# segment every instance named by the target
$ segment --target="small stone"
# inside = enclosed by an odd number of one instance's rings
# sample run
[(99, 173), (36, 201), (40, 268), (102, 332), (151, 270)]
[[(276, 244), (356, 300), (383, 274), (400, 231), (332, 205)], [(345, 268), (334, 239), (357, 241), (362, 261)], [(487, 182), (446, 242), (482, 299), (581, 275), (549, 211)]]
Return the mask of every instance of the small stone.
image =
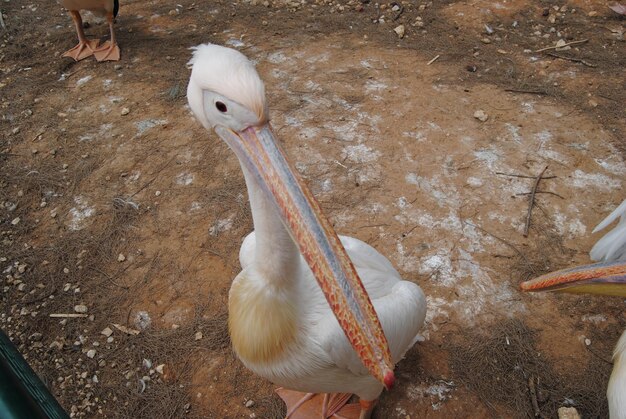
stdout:
[(157, 197), (161, 195), (161, 191), (157, 190), (155, 193), (155, 197), (156, 195)]
[(401, 40), (404, 37), (405, 33), (405, 27), (404, 25), (400, 25), (395, 28), (394, 27), (394, 31)]
[(161, 365), (156, 366), (155, 371), (156, 369), (156, 372), (162, 375), (164, 370), (164, 366), (166, 365), (163, 364), (159, 364)]
[(203, 336), (202, 332), (200, 331), (199, 331), (195, 333), (194, 339), (197, 341), (197, 340), (201, 340)]
[(168, 14), (171, 16), (175, 16), (179, 14), (181, 12), (177, 9), (173, 9), (168, 12)]
[(94, 358), (96, 354), (96, 350), (94, 349), (89, 349), (86, 354), (88, 358), (92, 359)]
[(475, 111), (475, 112), (473, 116), (482, 122), (486, 122), (488, 119), (488, 115), (482, 110), (479, 110)]
[(588, 14), (589, 17), (594, 17), (598, 15), (598, 12), (596, 11), (590, 11)]
[(123, 109), (122, 107), (121, 114), (123, 116), (128, 115), (130, 113), (130, 109), (126, 107), (124, 107)]
[(88, 310), (87, 306), (82, 304), (81, 304), (74, 306), (74, 311), (77, 313), (86, 313)]
[(482, 37), (481, 42), (485, 44), (490, 44), (492, 42), (491, 39), (487, 38), (483, 38)]
[(558, 418), (561, 419), (580, 419), (580, 415), (574, 407), (560, 407), (558, 410)]
[(14, 218), (11, 222), (11, 224), (15, 226), (15, 225), (19, 224), (21, 220), (20, 217), (18, 217)]
[(119, 262), (122, 262), (126, 260), (126, 257), (121, 253), (120, 253), (117, 258), (118, 263)]
[(590, 346), (591, 344), (591, 340), (588, 338), (587, 337), (584, 341), (586, 346)]
[(13, 129), (12, 132), (14, 134), (18, 134), (20, 131), (20, 129), (21, 128), (17, 127)]
[(246, 408), (250, 408), (254, 406), (255, 402), (253, 400), (249, 400), (245, 402), (245, 406)]
[(107, 327), (101, 331), (101, 334), (107, 337), (111, 336), (113, 332), (109, 327)]

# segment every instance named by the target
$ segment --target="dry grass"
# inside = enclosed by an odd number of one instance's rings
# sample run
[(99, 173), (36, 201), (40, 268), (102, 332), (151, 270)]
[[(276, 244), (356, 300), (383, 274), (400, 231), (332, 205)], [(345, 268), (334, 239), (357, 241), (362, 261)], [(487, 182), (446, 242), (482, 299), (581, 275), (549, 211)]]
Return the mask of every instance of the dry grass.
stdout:
[[(456, 376), (490, 408), (496, 417), (504, 414), (503, 407), (518, 413), (517, 417), (524, 418), (536, 417), (529, 388), (529, 380), (533, 380), (536, 387), (536, 398), (540, 412), (546, 417), (555, 417), (559, 406), (574, 406), (583, 417), (608, 417), (605, 390), (609, 375), (608, 365), (604, 361), (592, 356), (588, 364), (575, 371), (570, 371), (565, 375), (557, 374), (551, 364), (538, 350), (536, 344), (536, 332), (528, 328), (521, 320), (515, 319), (492, 325), (491, 329), (482, 327), (480, 332), (470, 330), (462, 336), (464, 341), (462, 346), (456, 346), (451, 349), (451, 366)], [(481, 330), (490, 330), (487, 334)]]

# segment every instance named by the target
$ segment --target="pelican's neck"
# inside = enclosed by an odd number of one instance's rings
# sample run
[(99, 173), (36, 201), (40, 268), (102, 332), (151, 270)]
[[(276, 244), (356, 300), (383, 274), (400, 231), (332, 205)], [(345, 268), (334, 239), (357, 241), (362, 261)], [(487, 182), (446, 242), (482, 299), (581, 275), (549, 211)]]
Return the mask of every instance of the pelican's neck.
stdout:
[(248, 191), (255, 232), (255, 246), (254, 267), (263, 279), (269, 283), (282, 287), (291, 283), (297, 277), (300, 261), (300, 252), (282, 221), (276, 205), (272, 202), (254, 176), (247, 170), (245, 166), (241, 164)]
[(626, 419), (626, 331), (623, 332), (614, 350), (613, 361), (614, 367), (610, 378), (607, 392), (607, 396), (609, 403), (610, 419)]

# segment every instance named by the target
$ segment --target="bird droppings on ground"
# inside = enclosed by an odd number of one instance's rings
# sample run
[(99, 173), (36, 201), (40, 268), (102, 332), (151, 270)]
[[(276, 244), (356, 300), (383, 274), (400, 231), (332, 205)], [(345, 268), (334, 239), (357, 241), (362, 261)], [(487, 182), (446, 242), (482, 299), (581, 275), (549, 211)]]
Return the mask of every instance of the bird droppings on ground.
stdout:
[[(251, 224), (244, 182), (228, 149), (191, 120), (184, 98), (190, 46), (209, 41), (238, 48), (256, 62), (266, 87), (274, 129), (340, 233), (363, 239), (388, 256), (404, 277), (419, 284), (428, 296), (427, 324), (421, 341), (398, 366), (398, 388), (383, 394), (374, 417), (534, 416), (528, 378), (533, 376), (542, 415), (555, 416), (559, 407), (576, 407), (583, 418), (606, 415), (604, 393), (613, 343), (626, 324), (622, 301), (581, 297), (519, 295), (519, 281), (559, 267), (588, 261), (587, 253), (596, 238), (588, 233), (622, 199), (626, 173), (623, 110), (623, 56), (623, 24), (602, 0), (581, 1), (545, 8), (526, 0), (395, 3), (341, 2), (250, 1), (172, 4), (131, 0), (123, 3), (116, 25), (124, 56), (118, 64), (73, 63), (55, 56), (74, 44), (72, 24), (55, 2), (22, 8), (18, 1), (4, 2), (0, 88), (1, 255), (0, 324), (73, 417), (284, 417), (284, 409), (269, 384), (250, 374), (231, 354), (225, 318), (228, 287), (239, 267), (237, 251)], [(553, 179), (540, 182), (528, 239), (522, 236), (533, 178), (544, 166)], [(87, 33), (104, 34), (103, 25), (91, 20)], [(482, 123), (473, 116), (480, 108), (488, 117)], [(497, 377), (511, 377), (507, 392)], [(549, 312), (551, 325), (536, 320)], [(154, 59), (155, 44), (164, 59)], [(41, 24), (28, 26), (35, 16)], [(556, 51), (557, 44), (571, 49)]]

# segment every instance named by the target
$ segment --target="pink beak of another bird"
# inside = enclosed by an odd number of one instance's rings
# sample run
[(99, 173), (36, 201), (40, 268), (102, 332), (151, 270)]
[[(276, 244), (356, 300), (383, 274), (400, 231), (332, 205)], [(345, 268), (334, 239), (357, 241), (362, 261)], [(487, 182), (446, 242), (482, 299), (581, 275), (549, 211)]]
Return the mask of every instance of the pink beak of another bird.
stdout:
[(604, 262), (565, 269), (550, 273), (520, 284), (521, 290), (530, 292), (539, 291), (555, 291), (571, 293), (584, 293), (619, 296), (626, 297), (626, 261), (622, 261)]
[(314, 197), (290, 163), (279, 146), (269, 123), (258, 126), (249, 127), (239, 132), (220, 126), (215, 127), (216, 132), (237, 155), (245, 169), (253, 175), (276, 206), (287, 229), (313, 273), (333, 312), (351, 344), (370, 373), (389, 389), (394, 383), (393, 365), (388, 344), (377, 315), (366, 291), (353, 265), (339, 239)]

